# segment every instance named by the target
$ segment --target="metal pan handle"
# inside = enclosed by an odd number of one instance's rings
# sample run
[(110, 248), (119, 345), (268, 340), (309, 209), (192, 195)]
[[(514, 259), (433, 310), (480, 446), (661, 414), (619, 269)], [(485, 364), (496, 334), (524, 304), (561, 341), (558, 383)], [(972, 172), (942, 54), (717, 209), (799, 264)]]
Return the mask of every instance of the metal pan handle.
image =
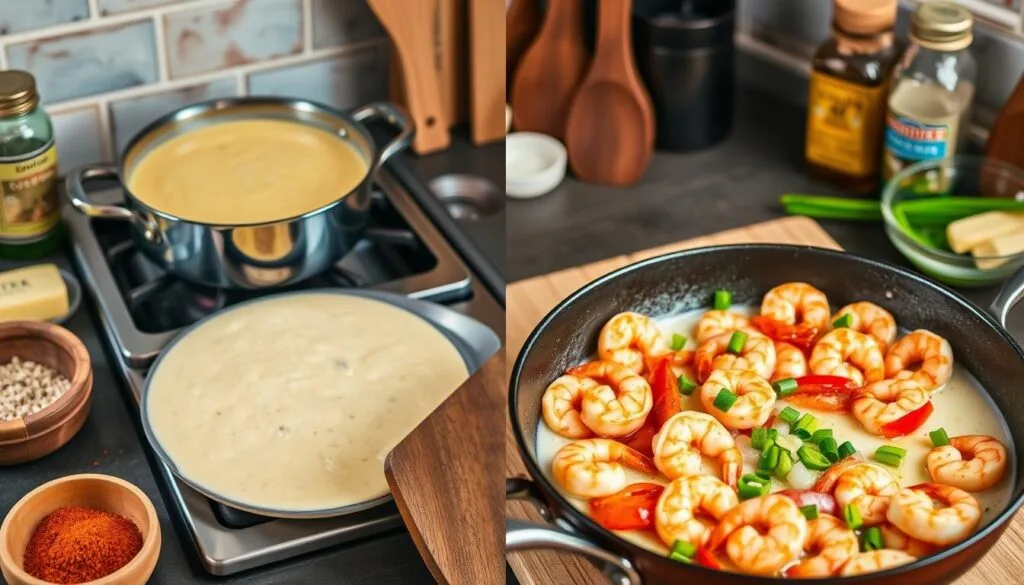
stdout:
[(1005, 329), (1007, 324), (1007, 319), (1011, 310), (1024, 298), (1024, 266), (1015, 272), (1005, 283), (993, 302), (990, 308), (991, 312)]
[[(602, 563), (605, 574), (613, 585), (642, 585), (642, 579), (639, 573), (629, 560), (604, 549), (580, 535), (555, 526), (530, 523), (518, 520), (506, 519), (506, 551), (511, 552), (544, 549), (555, 549), (580, 554)], [(533, 482), (520, 478), (506, 479), (506, 498), (528, 500), (536, 505), (545, 519), (550, 518), (550, 513), (538, 498), (539, 494)]]
[(414, 126), (410, 121), (407, 113), (401, 107), (385, 102), (376, 102), (360, 108), (352, 112), (351, 116), (360, 123), (370, 119), (378, 118), (399, 129), (399, 134), (393, 139), (379, 152), (372, 171), (374, 175), (390, 158), (410, 145), (414, 134)]
[(107, 205), (94, 203), (87, 193), (84, 187), (85, 182), (98, 179), (120, 179), (117, 168), (110, 165), (88, 165), (74, 169), (67, 174), (65, 181), (65, 188), (68, 198), (75, 209), (84, 215), (94, 218), (117, 219), (131, 221), (135, 221), (135, 214), (127, 208), (117, 205)]

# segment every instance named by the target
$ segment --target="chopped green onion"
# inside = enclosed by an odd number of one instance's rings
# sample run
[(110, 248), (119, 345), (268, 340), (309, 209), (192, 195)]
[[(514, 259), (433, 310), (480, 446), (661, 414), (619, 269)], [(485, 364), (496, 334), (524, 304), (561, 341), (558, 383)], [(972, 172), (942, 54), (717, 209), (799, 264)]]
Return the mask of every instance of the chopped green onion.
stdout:
[(852, 504), (848, 504), (843, 511), (845, 522), (850, 530), (857, 530), (864, 524), (858, 508)]
[(688, 558), (692, 558), (696, 554), (697, 548), (695, 545), (677, 538), (674, 542), (671, 549), (671, 554), (677, 554)]
[(831, 463), (834, 463), (840, 459), (837, 443), (833, 437), (827, 437), (819, 443), (819, 449)]
[(746, 474), (740, 478), (738, 485), (738, 496), (743, 500), (759, 497), (768, 494), (770, 487), (770, 481), (752, 474)]
[(889, 445), (885, 445), (878, 448), (874, 454), (873, 458), (880, 463), (898, 468), (906, 454), (906, 450), (901, 448)]
[(779, 433), (778, 429), (773, 428), (768, 430), (768, 436), (770, 440), (774, 443), (778, 438), (779, 437)]
[(670, 347), (673, 351), (677, 351), (682, 350), (686, 343), (687, 339), (686, 337), (677, 333), (673, 333), (671, 342)]
[(856, 449), (850, 441), (846, 441), (838, 446), (838, 454), (840, 459), (843, 459), (852, 455), (856, 454)]
[(849, 313), (845, 313), (838, 318), (832, 323), (832, 327), (837, 329), (840, 328), (850, 328), (852, 325), (852, 317)]
[(775, 442), (782, 448), (794, 452), (802, 445), (802, 441), (794, 435), (790, 434), (781, 434)]
[(786, 378), (788, 379), (779, 380), (773, 383), (772, 386), (778, 396), (784, 398), (790, 396), (796, 391), (798, 384), (794, 378)]
[(770, 480), (772, 476), (772, 472), (770, 470), (766, 470), (756, 469), (754, 473), (756, 476), (765, 480)]
[(669, 554), (669, 558), (674, 561), (685, 564), (692, 564), (692, 558), (681, 555), (673, 552)]
[(812, 435), (811, 440), (814, 444), (820, 444), (824, 439), (828, 438), (832, 438), (833, 434), (833, 430), (828, 428), (816, 430)]
[(819, 451), (807, 445), (803, 445), (797, 452), (798, 457), (808, 469), (815, 470), (823, 470), (829, 467), (830, 463), (826, 457)]
[(934, 447), (939, 447), (944, 446), (949, 444), (949, 438), (944, 428), (940, 428), (936, 430), (929, 433), (929, 436)]
[(795, 424), (793, 428), (806, 430), (808, 434), (812, 436), (818, 429), (819, 422), (814, 416), (809, 413), (805, 413)]
[(804, 515), (807, 520), (815, 520), (818, 516), (818, 506), (815, 504), (810, 504), (799, 508), (800, 512)]
[(797, 437), (803, 441), (807, 441), (811, 439), (812, 434), (805, 429), (793, 429), (790, 433)]
[(735, 331), (730, 338), (727, 349), (729, 353), (738, 354), (742, 352), (748, 337), (746, 333), (741, 331)]
[(762, 450), (768, 441), (768, 429), (761, 427), (753, 429), (751, 436), (751, 446), (755, 449)]
[(722, 412), (728, 412), (738, 399), (738, 396), (725, 388), (722, 388), (713, 401), (713, 406)]
[(722, 289), (714, 291), (713, 309), (720, 310), (726, 310), (730, 308), (732, 303), (732, 296), (730, 291)]
[(762, 452), (757, 464), (757, 468), (770, 471), (774, 470), (778, 464), (781, 451), (781, 448), (773, 444)]
[(778, 418), (787, 423), (791, 425), (797, 421), (800, 417), (802, 413), (791, 407), (787, 406), (778, 414)]
[(873, 526), (864, 530), (862, 534), (862, 548), (864, 552), (879, 550), (883, 549), (884, 547), (881, 529), (877, 526)]
[(775, 476), (781, 480), (784, 480), (792, 468), (794, 463), (791, 453), (785, 449), (780, 449), (778, 462), (774, 470)]
[(679, 387), (681, 393), (688, 396), (691, 395), (698, 385), (684, 374), (679, 376)]

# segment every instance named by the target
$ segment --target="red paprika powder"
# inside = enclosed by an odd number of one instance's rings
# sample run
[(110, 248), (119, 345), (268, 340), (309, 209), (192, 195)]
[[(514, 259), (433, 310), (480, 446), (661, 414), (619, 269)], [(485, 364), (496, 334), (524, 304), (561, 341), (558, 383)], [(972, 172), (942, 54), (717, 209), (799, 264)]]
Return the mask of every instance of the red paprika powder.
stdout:
[(131, 561), (142, 548), (142, 534), (134, 523), (120, 515), (79, 507), (61, 507), (45, 517), (36, 528), (25, 551), (24, 571), (35, 577), (56, 584), (76, 584), (91, 581), (113, 573)]

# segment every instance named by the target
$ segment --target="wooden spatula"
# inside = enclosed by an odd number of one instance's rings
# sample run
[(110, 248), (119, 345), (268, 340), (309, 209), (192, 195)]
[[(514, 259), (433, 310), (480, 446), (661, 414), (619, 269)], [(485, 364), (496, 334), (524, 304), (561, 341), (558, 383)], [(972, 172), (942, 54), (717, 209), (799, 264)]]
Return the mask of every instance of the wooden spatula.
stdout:
[(600, 0), (599, 5), (597, 46), (594, 60), (570, 108), (566, 138), (569, 161), (573, 171), (581, 181), (628, 187), (640, 178), (649, 164), (654, 145), (654, 121), (652, 103), (635, 67), (631, 37), (631, 0)]
[(581, 0), (553, 0), (549, 5), (547, 14), (539, 33), (524, 55), (515, 74), (511, 97), (514, 125), (517, 130), (543, 133), (564, 140), (568, 114), (574, 96), (585, 74), (589, 56), (584, 43), (582, 9)]
[(448, 148), (450, 142), (450, 135), (435, 58), (435, 29), (439, 0), (418, 0), (411, 2), (404, 0), (367, 0), (370, 6), (390, 36), (398, 54), (404, 79), (404, 92), (416, 129), (413, 146), (416, 153), (424, 154)]
[(437, 581), (443, 585), (487, 585), (504, 583), (504, 497), (502, 489), (504, 474), (504, 403), (506, 392), (505, 349), (501, 349), (391, 452), (385, 462), (385, 474), (398, 508), (426, 564)]

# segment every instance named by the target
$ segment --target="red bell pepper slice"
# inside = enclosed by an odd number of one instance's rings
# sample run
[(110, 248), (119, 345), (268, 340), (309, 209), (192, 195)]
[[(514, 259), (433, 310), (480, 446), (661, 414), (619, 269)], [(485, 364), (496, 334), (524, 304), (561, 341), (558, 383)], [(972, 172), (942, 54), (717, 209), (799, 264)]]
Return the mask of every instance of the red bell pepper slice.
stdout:
[(669, 359), (665, 358), (657, 364), (651, 382), (651, 386), (653, 397), (653, 406), (652, 413), (657, 430), (672, 416), (682, 411), (682, 406), (678, 379), (675, 375)]
[(650, 415), (643, 425), (632, 434), (627, 437), (620, 439), (624, 444), (648, 457), (653, 457), (653, 439), (658, 430), (655, 426), (654, 417)]
[(817, 328), (804, 323), (794, 324), (787, 324), (768, 317), (758, 315), (751, 318), (751, 323), (763, 333), (774, 340), (789, 343), (799, 348), (805, 352), (809, 352), (819, 332)]
[(591, 499), (589, 503), (590, 514), (599, 523), (606, 528), (612, 530), (649, 530), (654, 528), (654, 510), (661, 495), (664, 490), (664, 486), (651, 483), (636, 483), (628, 486), (618, 493), (603, 497)]
[(886, 438), (892, 438), (907, 435), (913, 432), (922, 426), (935, 409), (930, 401), (921, 407), (911, 412), (896, 420), (882, 426), (881, 431)]
[(705, 546), (698, 547), (698, 549), (694, 557), (698, 564), (711, 569), (718, 570), (723, 570), (723, 564), (715, 557), (714, 553)]
[(847, 412), (856, 384), (848, 378), (837, 376), (809, 375), (795, 379), (798, 385), (795, 393), (787, 398), (790, 403), (798, 407), (815, 410), (833, 412)]

